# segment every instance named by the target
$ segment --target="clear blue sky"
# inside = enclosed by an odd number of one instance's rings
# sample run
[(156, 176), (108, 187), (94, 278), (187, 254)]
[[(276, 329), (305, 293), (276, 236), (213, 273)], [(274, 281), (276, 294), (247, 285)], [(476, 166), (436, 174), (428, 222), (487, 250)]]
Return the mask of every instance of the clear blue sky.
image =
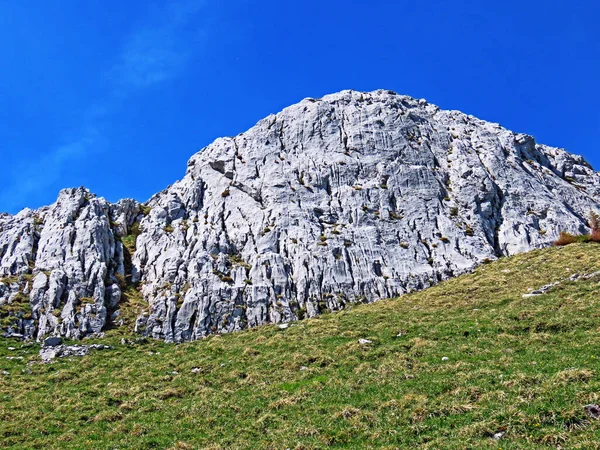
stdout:
[(302, 1), (118, 0), (0, 0), (0, 211), (15, 212), (26, 206), (37, 207), (54, 201), (60, 188), (83, 185), (111, 201), (130, 196), (142, 201), (183, 176), (188, 157), (220, 136), (235, 135), (254, 125), (258, 120), (306, 97), (317, 97), (344, 89), (371, 90), (382, 88), (425, 99), (447, 109), (458, 109), (509, 128), (534, 135), (538, 141), (584, 155), (598, 170), (600, 166), (600, 8), (598, 0), (564, 1), (498, 1), (306, 0)]

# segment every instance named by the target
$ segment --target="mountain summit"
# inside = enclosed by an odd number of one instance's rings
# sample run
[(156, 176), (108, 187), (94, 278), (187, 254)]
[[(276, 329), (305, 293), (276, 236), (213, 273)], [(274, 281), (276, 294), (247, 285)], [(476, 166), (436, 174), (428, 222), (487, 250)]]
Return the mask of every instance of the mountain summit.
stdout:
[(318, 99), (307, 99), (263, 120), (242, 135), (217, 140), (191, 158), (184, 178), (142, 204), (130, 199), (111, 204), (82, 188), (62, 190), (55, 204), (35, 211), (25, 210), (16, 215), (0, 215), (0, 325), (6, 334), (38, 338), (53, 334), (77, 338), (127, 323), (127, 312), (135, 306), (135, 330), (151, 337), (178, 342), (201, 338), (211, 333), (234, 331), (266, 323), (283, 323), (342, 308), (350, 302), (368, 302), (420, 289), (465, 272), (486, 261), (548, 245), (562, 232), (581, 233), (587, 231), (586, 217), (591, 210), (600, 211), (600, 176), (580, 157), (536, 143), (531, 136), (514, 133), (495, 124), (388, 91), (362, 92), (345, 91)]

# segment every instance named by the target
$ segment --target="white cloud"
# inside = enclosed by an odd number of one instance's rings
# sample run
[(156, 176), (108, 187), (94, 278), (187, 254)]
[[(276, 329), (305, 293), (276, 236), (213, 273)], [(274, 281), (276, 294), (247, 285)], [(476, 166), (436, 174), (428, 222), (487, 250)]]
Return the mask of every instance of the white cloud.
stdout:
[(124, 41), (116, 62), (109, 73), (113, 79), (113, 87), (103, 102), (90, 106), (83, 115), (80, 130), (75, 139), (69, 139), (69, 144), (59, 146), (43, 156), (17, 164), (3, 174), (3, 182), (0, 186), (0, 207), (13, 212), (25, 205), (34, 206), (32, 199), (43, 197), (44, 190), (66, 187), (61, 180), (69, 166), (101, 150), (98, 141), (101, 137), (98, 130), (103, 128), (102, 124), (128, 95), (134, 91), (151, 87), (167, 80), (174, 78), (184, 71), (188, 62), (200, 48), (199, 41), (203, 31), (197, 20), (208, 0), (162, 0), (160, 4), (153, 5), (140, 17), (138, 23)]
[(92, 146), (97, 139), (97, 131), (91, 128), (86, 130), (80, 138), (65, 145), (60, 146), (40, 157), (25, 161), (12, 167), (9, 173), (5, 173), (3, 186), (0, 190), (0, 204), (6, 209), (14, 213), (24, 205), (31, 205), (31, 197), (38, 198), (41, 192), (54, 186), (63, 176), (67, 166), (84, 157), (89, 156)]
[(200, 30), (191, 26), (193, 19), (197, 18), (205, 4), (205, 0), (184, 0), (186, 1), (170, 2), (163, 6), (152, 8), (128, 38), (124, 44), (119, 60), (112, 71), (117, 83), (121, 88), (130, 89), (146, 88), (175, 77), (185, 69), (187, 63), (197, 49)]

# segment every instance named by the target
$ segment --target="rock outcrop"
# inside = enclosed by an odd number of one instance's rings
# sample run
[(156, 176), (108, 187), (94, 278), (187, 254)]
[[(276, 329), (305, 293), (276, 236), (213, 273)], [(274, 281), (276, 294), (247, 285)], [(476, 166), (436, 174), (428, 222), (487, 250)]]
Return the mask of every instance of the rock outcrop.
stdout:
[(118, 324), (123, 289), (138, 286), (148, 307), (135, 323), (137, 332), (168, 341), (190, 341), (217, 332), (229, 332), (262, 324), (287, 322), (339, 309), (352, 302), (367, 302), (427, 287), (488, 260), (548, 245), (561, 231), (579, 233), (587, 231), (586, 217), (591, 210), (600, 211), (600, 176), (582, 158), (558, 149), (536, 144), (533, 138), (455, 111), (444, 111), (426, 102), (386, 91), (367, 93), (346, 91), (319, 99), (307, 99), (259, 122), (254, 128), (235, 137), (219, 139), (189, 159), (186, 176), (142, 205), (130, 199), (112, 205), (82, 189), (62, 191), (55, 205), (35, 211), (26, 210), (14, 216), (0, 215), (0, 310), (12, 310), (2, 318), (5, 331), (39, 339), (48, 334), (81, 337)]
[(90, 350), (107, 350), (113, 348), (109, 346), (100, 344), (94, 344), (90, 345), (71, 345), (73, 346), (62, 345), (51, 347), (44, 347), (39, 351), (39, 355), (42, 362), (46, 363), (50, 362), (56, 358), (77, 357), (81, 357), (89, 354)]
[(37, 211), (25, 210), (13, 217), (6, 215), (0, 218), (0, 308), (2, 315), (2, 327), (11, 335), (41, 338), (46, 335), (59, 335), (71, 338), (100, 333), (108, 324), (108, 314), (117, 310), (121, 299), (121, 290), (119, 279), (125, 277), (124, 252), (119, 237), (126, 234), (128, 225), (134, 223), (141, 206), (132, 200), (125, 200), (113, 205), (93, 195), (83, 188), (62, 190), (55, 204)]

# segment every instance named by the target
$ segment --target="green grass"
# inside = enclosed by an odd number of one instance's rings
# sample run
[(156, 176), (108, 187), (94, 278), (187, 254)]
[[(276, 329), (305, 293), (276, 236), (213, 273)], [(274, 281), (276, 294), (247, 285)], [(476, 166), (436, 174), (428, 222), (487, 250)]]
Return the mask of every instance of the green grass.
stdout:
[[(61, 359), (52, 364), (26, 364), (37, 359), (38, 346), (6, 340), (0, 341), (0, 441), (2, 448), (119, 449), (179, 448), (234, 449), (398, 448), (403, 449), (588, 449), (599, 448), (600, 421), (587, 418), (583, 406), (599, 402), (600, 279), (564, 283), (543, 296), (523, 298), (524, 293), (575, 273), (589, 273), (600, 270), (600, 245), (577, 244), (523, 254), (480, 267), (475, 273), (452, 280), (425, 291), (300, 322), (283, 331), (273, 325), (181, 345), (151, 341), (135, 346), (120, 345), (119, 330), (112, 330), (104, 341), (115, 347), (83, 358)], [(490, 437), (499, 430), (507, 433), (497, 442)], [(359, 338), (371, 339), (372, 344), (360, 345)]]
[(0, 305), (0, 330), (9, 328), (17, 324), (19, 317), (26, 319), (31, 319), (31, 315), (32, 311), (30, 306), (29, 297), (20, 292), (13, 298), (13, 300)]

